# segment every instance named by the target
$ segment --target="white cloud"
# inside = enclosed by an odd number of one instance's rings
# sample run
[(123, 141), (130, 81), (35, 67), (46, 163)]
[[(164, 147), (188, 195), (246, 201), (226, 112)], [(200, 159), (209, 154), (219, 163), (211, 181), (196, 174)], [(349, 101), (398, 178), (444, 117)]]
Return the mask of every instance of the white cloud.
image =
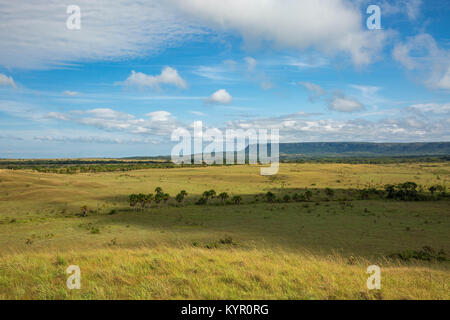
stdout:
[(64, 114), (56, 112), (49, 112), (47, 115), (48, 118), (60, 120), (68, 120), (68, 119)]
[(169, 112), (163, 111), (157, 111), (146, 114), (146, 116), (151, 117), (152, 121), (168, 121), (171, 115)]
[(238, 31), (249, 45), (255, 45), (261, 42), (271, 43), (275, 48), (304, 49), (312, 48), (327, 54), (332, 54), (343, 52), (349, 53), (355, 64), (360, 65), (370, 63), (382, 46), (385, 36), (385, 31), (375, 33), (362, 29), (362, 13), (356, 4), (346, 0), (315, 0), (293, 1), (265, 0), (246, 0), (213, 1), (207, 0), (170, 0), (181, 10), (199, 21), (216, 30), (233, 31)]
[(356, 89), (360, 91), (364, 96), (372, 96), (376, 94), (380, 89), (380, 87), (374, 86), (355, 85), (351, 85), (351, 87)]
[(422, 4), (422, 0), (398, 0), (394, 1), (383, 1), (381, 4), (381, 13), (387, 15), (402, 14), (406, 15), (412, 21), (417, 19), (420, 14), (420, 8)]
[(361, 103), (354, 98), (345, 96), (341, 93), (339, 92), (335, 92), (332, 99), (330, 100), (328, 105), (330, 109), (340, 112), (353, 112), (362, 110), (364, 107)]
[(87, 114), (97, 118), (112, 119), (131, 119), (135, 117), (123, 112), (119, 112), (109, 108), (95, 108), (97, 109), (92, 109), (85, 111), (79, 111), (75, 113), (83, 114)]
[(255, 59), (251, 57), (245, 57), (244, 59), (247, 65), (247, 67), (249, 71), (253, 71), (255, 68), (257, 64), (257, 63), (256, 59)]
[(156, 53), (162, 49), (175, 46), (186, 38), (192, 38), (192, 35), (205, 33), (202, 29), (178, 15), (173, 8), (167, 6), (166, 2), (151, 0), (145, 2), (136, 0), (104, 1), (78, 0), (74, 2), (81, 8), (81, 30), (67, 30), (66, 21), (69, 16), (66, 12), (67, 4), (58, 0), (47, 0), (44, 4), (38, 1), (2, 1), (0, 5), (1, 22), (4, 27), (0, 28), (0, 42), (2, 46), (0, 53), (0, 65), (5, 67), (37, 69), (66, 66), (85, 61), (98, 61), (143, 56)]
[(206, 114), (202, 112), (198, 111), (190, 111), (191, 114), (198, 116), (206, 116)]
[(303, 86), (309, 90), (311, 94), (311, 96), (309, 97), (309, 101), (314, 102), (319, 98), (327, 94), (325, 90), (320, 86), (316, 84), (309, 82), (299, 82), (299, 84)]
[(220, 89), (212, 94), (206, 101), (207, 103), (216, 104), (228, 104), (232, 102), (232, 96), (224, 89)]
[(450, 114), (450, 103), (441, 104), (435, 103), (427, 103), (423, 104), (415, 104), (408, 107), (407, 106), (407, 110), (416, 113), (423, 115), (435, 114), (439, 115), (446, 114)]
[[(68, 67), (88, 61), (114, 60), (147, 56), (178, 45), (184, 41), (213, 32), (239, 32), (249, 46), (263, 42), (270, 43), (276, 49), (289, 49), (302, 50), (312, 48), (328, 55), (333, 55), (343, 52), (349, 54), (357, 65), (370, 63), (383, 45), (386, 31), (381, 30), (375, 33), (362, 29), (362, 13), (358, 5), (348, 0), (305, 0), (301, 1), (257, 0), (231, 0), (225, 1), (193, 0), (141, 1), (137, 0), (103, 1), (77, 0), (76, 4), (81, 7), (81, 30), (67, 30), (66, 21), (69, 16), (66, 12), (67, 4), (57, 0), (47, 0), (44, 5), (38, 2), (3, 1), (1, 5), (1, 23), (9, 28), (0, 28), (0, 40), (3, 49), (0, 53), (0, 65), (4, 67), (36, 69), (60, 67)], [(408, 10), (413, 16), (415, 6)]]
[(222, 66), (199, 66), (192, 72), (196, 75), (212, 80), (224, 81), (228, 81), (233, 80), (229, 76), (228, 74), (230, 70), (226, 65)]
[(144, 73), (132, 71), (130, 76), (125, 80), (124, 84), (141, 88), (150, 88), (156, 90), (160, 90), (160, 84), (170, 84), (175, 86), (179, 88), (186, 88), (187, 86), (186, 81), (179, 75), (177, 70), (173, 68), (169, 67), (165, 67), (162, 71), (160, 75), (153, 76), (144, 74)]
[(228, 128), (238, 129), (240, 128), (245, 130), (252, 128), (279, 129), (281, 142), (306, 142), (341, 141), (388, 142), (408, 142), (431, 141), (447, 141), (450, 139), (449, 122), (448, 118), (437, 118), (433, 119), (419, 118), (409, 115), (405, 116), (400, 113), (400, 118), (393, 118), (391, 117), (373, 121), (362, 119), (341, 120), (331, 119), (307, 119), (303, 118), (286, 116), (287, 117), (259, 119), (250, 121), (241, 120), (228, 123)]
[(84, 125), (111, 132), (116, 131), (122, 132), (126, 134), (139, 134), (161, 136), (166, 136), (179, 125), (174, 117), (168, 112), (164, 111), (157, 111), (146, 114), (149, 119), (142, 118), (138, 118), (130, 114), (107, 108), (99, 108), (81, 111), (77, 110), (66, 113), (49, 112), (44, 117), (58, 120), (71, 122)]
[(0, 72), (0, 86), (10, 86), (14, 88), (16, 88), (16, 85), (12, 77), (10, 75), (9, 77), (4, 74), (1, 74)]
[(79, 92), (72, 91), (68, 91), (68, 90), (66, 91), (62, 94), (69, 96), (75, 96), (79, 95)]
[(450, 65), (445, 74), (441, 79), (437, 81), (436, 86), (439, 88), (443, 89), (450, 90)]
[(440, 49), (431, 35), (422, 33), (407, 39), (404, 43), (399, 43), (394, 47), (393, 54), (394, 59), (401, 63), (405, 68), (411, 72), (414, 72), (417, 78), (431, 88), (450, 90), (450, 50)]

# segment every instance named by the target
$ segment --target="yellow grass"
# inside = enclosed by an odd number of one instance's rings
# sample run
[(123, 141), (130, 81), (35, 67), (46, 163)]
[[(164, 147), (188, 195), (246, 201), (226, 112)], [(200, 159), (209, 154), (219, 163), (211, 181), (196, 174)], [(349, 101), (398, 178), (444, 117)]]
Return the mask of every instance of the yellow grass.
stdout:
[[(385, 184), (413, 181), (426, 187), (436, 184), (448, 185), (450, 168), (447, 163), (429, 164), (416, 163), (397, 165), (297, 164), (283, 164), (277, 177), (262, 177), (257, 166), (156, 169), (111, 173), (64, 175), (19, 171), (0, 170), (0, 299), (449, 299), (450, 267), (448, 262), (402, 262), (387, 260), (386, 255), (424, 246), (450, 251), (450, 205), (448, 201), (429, 202), (355, 201), (352, 207), (342, 208), (338, 201), (312, 203), (266, 204), (251, 204), (254, 195), (270, 191), (280, 194), (330, 187), (339, 190), (370, 186), (380, 188)], [(186, 207), (153, 208), (151, 212), (131, 212), (126, 201), (129, 193), (152, 193), (158, 185), (173, 196), (184, 188), (189, 194)], [(227, 205), (194, 206), (193, 201), (208, 188), (243, 196), (245, 204), (240, 206)], [(382, 291), (368, 291), (366, 268), (372, 264), (380, 265), (382, 272)], [(80, 266), (82, 274), (82, 290), (67, 290), (65, 269), (72, 264)], [(92, 213), (86, 218), (78, 216), (81, 205), (88, 205)], [(219, 240), (229, 236), (234, 240), (231, 245), (222, 245)], [(111, 210), (116, 210), (117, 214), (109, 215)]]

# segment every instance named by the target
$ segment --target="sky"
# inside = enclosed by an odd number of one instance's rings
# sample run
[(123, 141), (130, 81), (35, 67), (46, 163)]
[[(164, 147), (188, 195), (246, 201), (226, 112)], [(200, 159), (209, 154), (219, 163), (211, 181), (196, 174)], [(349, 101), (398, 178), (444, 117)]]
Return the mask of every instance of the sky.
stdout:
[[(411, 142), (450, 141), (450, 6), (447, 0), (424, 1), (418, 0), (367, 1), (329, 0), (185, 0), (145, 1), (129, 0), (107, 1), (72, 0), (20, 1), (0, 0), (0, 158), (62, 158), (151, 156), (171, 154), (171, 133), (180, 128), (192, 128), (194, 122), (202, 121), (204, 129), (279, 129), (281, 142)], [(380, 7), (381, 29), (368, 29), (367, 20), (373, 13), (366, 10), (372, 4)], [(80, 7), (80, 29), (68, 28), (77, 21), (67, 9), (71, 4)]]

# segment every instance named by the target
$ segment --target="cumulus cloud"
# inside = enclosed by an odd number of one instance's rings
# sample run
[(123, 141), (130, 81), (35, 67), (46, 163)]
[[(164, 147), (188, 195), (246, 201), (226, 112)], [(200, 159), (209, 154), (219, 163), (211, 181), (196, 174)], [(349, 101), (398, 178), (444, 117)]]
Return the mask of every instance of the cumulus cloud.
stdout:
[(232, 102), (232, 96), (224, 89), (220, 89), (212, 94), (205, 102), (209, 104), (228, 104)]
[(12, 77), (10, 76), (8, 77), (7, 75), (3, 74), (0, 73), (0, 86), (10, 86), (14, 88), (16, 88), (16, 85)]
[(439, 48), (434, 38), (428, 34), (423, 33), (407, 39), (407, 41), (396, 44), (393, 51), (393, 58), (404, 66), (408, 70), (414, 73), (419, 80), (424, 82), (428, 86), (435, 89), (439, 89), (450, 90), (450, 50), (447, 50)]
[(299, 82), (299, 84), (303, 86), (310, 91), (311, 95), (310, 94), (309, 100), (312, 102), (314, 102), (319, 98), (327, 94), (327, 92), (319, 85), (309, 82)]
[[(141, 57), (157, 53), (169, 47), (173, 47), (189, 39), (223, 31), (240, 33), (248, 45), (255, 45), (261, 42), (270, 43), (276, 49), (312, 49), (331, 55), (343, 52), (349, 54), (357, 65), (370, 63), (382, 47), (387, 33), (382, 30), (376, 33), (370, 33), (361, 26), (362, 13), (356, 4), (348, 0), (305, 0), (301, 1), (257, 0), (232, 0), (226, 1), (192, 0), (143, 1), (133, 0), (123, 0), (111, 2), (83, 0), (76, 0), (81, 9), (81, 30), (67, 30), (66, 21), (69, 16), (66, 12), (67, 4), (57, 0), (47, 0), (43, 6), (38, 2), (3, 1), (0, 7), (2, 14), (2, 23), (9, 28), (0, 28), (0, 39), (3, 49), (0, 53), (0, 65), (11, 68), (21, 68), (36, 69), (60, 67), (69, 67), (79, 62)], [(415, 12), (411, 6), (411, 14)]]
[(146, 116), (152, 117), (150, 118), (154, 121), (168, 121), (171, 115), (169, 112), (163, 111), (157, 111), (146, 114)]
[(288, 116), (278, 118), (268, 118), (249, 121), (242, 120), (229, 122), (227, 128), (246, 130), (252, 128), (279, 129), (281, 142), (307, 142), (338, 141), (390, 142), (446, 141), (450, 139), (450, 120), (447, 118), (440, 118), (430, 119), (408, 115), (400, 115), (400, 118), (385, 118), (378, 120), (354, 119), (347, 120), (327, 119), (317, 119)]
[(162, 71), (160, 75), (154, 75), (156, 76), (149, 75), (139, 72), (132, 71), (130, 76), (125, 80), (124, 84), (130, 86), (134, 86), (140, 88), (150, 88), (156, 90), (160, 90), (160, 86), (163, 84), (167, 85), (168, 84), (173, 85), (179, 88), (186, 88), (187, 86), (186, 81), (181, 77), (176, 69), (169, 67), (165, 67)]
[(96, 108), (98, 109), (80, 110), (76, 110), (64, 113), (52, 112), (46, 114), (46, 118), (48, 118), (80, 124), (108, 131), (117, 131), (132, 134), (138, 134), (164, 136), (167, 135), (179, 125), (176, 120), (168, 111), (155, 111), (144, 115), (148, 118), (139, 118), (127, 113), (107, 108)]
[(354, 98), (345, 96), (340, 92), (335, 92), (333, 95), (332, 99), (330, 99), (328, 105), (330, 109), (339, 112), (353, 112), (362, 110), (364, 107), (361, 103)]
[(435, 103), (427, 103), (423, 104), (415, 104), (405, 108), (409, 111), (423, 115), (428, 115), (432, 114), (441, 115), (446, 114), (450, 114), (450, 103), (441, 104)]
[(181, 11), (216, 30), (233, 31), (238, 31), (248, 44), (254, 45), (260, 42), (272, 43), (276, 48), (303, 49), (312, 48), (328, 54), (334, 54), (340, 52), (346, 52), (351, 56), (355, 64), (366, 64), (371, 62), (383, 44), (385, 32), (370, 33), (362, 28), (362, 14), (359, 8), (351, 2), (346, 0), (306, 0), (302, 1), (254, 0), (241, 1), (243, 0), (216, 1), (202, 0), (171, 0)]
[[(303, 86), (310, 92), (309, 101), (314, 103), (319, 99), (324, 97), (328, 97), (327, 101), (329, 109), (339, 112), (353, 112), (360, 111), (364, 109), (364, 105), (356, 99), (356, 98), (344, 95), (341, 91), (337, 90), (332, 93), (330, 93), (319, 85), (314, 83), (308, 82), (299, 82), (299, 84)], [(379, 89), (375, 87), (361, 86), (353, 85), (353, 87), (359, 90), (364, 94), (369, 95), (376, 92)]]

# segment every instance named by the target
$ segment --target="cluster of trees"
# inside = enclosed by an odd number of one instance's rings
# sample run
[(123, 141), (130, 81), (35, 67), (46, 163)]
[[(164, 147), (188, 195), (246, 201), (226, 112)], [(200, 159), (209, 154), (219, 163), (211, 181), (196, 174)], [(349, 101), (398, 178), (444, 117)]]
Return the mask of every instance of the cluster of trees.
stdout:
[(414, 182), (406, 182), (401, 184), (391, 185), (386, 185), (385, 189), (385, 193), (386, 198), (391, 199), (410, 201), (430, 200), (435, 198), (435, 195), (442, 196), (446, 196), (446, 190), (445, 186), (437, 185), (432, 186), (427, 189), (431, 195), (431, 199), (429, 195), (427, 195), (421, 187), (418, 191), (419, 186)]
[(45, 173), (67, 174), (86, 173), (111, 172), (122, 171), (122, 172), (134, 170), (157, 168), (174, 168), (176, 165), (168, 161), (163, 162), (159, 161), (134, 161), (112, 160), (16, 160), (14, 161), (0, 161), (0, 168), (15, 170), (23, 170), (27, 169)]
[[(163, 192), (162, 188), (158, 187), (155, 190), (155, 194), (152, 193), (148, 194), (138, 193), (140, 194), (131, 194), (129, 197), (129, 201), (130, 207), (132, 207), (135, 211), (140, 210), (145, 211), (146, 209), (150, 212), (152, 203), (154, 203), (161, 208), (163, 204), (167, 207), (170, 198), (169, 194)], [(183, 190), (175, 197), (177, 203), (184, 205), (184, 200), (187, 195), (187, 191)]]
[[(432, 196), (425, 194), (421, 188), (414, 182), (406, 182), (401, 184), (391, 185), (386, 185), (384, 190), (379, 190), (374, 188), (370, 188), (355, 190), (347, 190), (346, 201), (349, 197), (363, 200), (375, 197), (379, 199), (390, 199), (410, 201), (428, 200), (435, 199), (435, 195), (442, 196), (447, 196), (445, 187), (440, 185), (431, 186), (428, 190)], [(171, 197), (168, 193), (164, 193), (161, 187), (157, 187), (154, 194), (133, 194), (129, 196), (129, 201), (130, 207), (134, 210), (150, 211), (152, 204), (155, 203), (158, 207), (167, 206)], [(306, 190), (302, 193), (286, 194), (280, 196), (270, 191), (262, 195), (255, 195), (255, 202), (262, 200), (268, 203), (277, 203), (304, 202), (311, 201), (314, 193), (310, 190)], [(206, 205), (213, 204), (215, 199), (219, 200), (216, 204), (221, 203), (222, 205), (229, 204), (240, 205), (243, 200), (241, 196), (235, 195), (231, 197), (227, 192), (218, 193), (212, 189), (203, 192), (202, 196), (194, 203), (197, 205)], [(186, 197), (189, 195), (184, 189), (175, 196), (176, 205), (184, 206)], [(335, 190), (327, 187), (324, 191), (329, 200), (335, 198)], [(83, 215), (87, 215), (87, 208), (82, 208)]]
[[(230, 197), (227, 192), (223, 192), (217, 195), (216, 191), (214, 190), (208, 190), (203, 193), (201, 198), (195, 203), (198, 205), (205, 205), (209, 204), (212, 200), (216, 198), (220, 200), (223, 205), (225, 205), (227, 201)], [(242, 201), (242, 197), (238, 195), (236, 195), (231, 198), (231, 202), (237, 205), (240, 205)]]
[[(292, 195), (286, 194), (282, 197), (278, 197), (277, 195), (270, 191), (263, 195), (263, 197), (262, 197), (264, 201), (270, 203), (292, 202), (299, 202), (310, 201), (313, 195), (312, 191), (308, 190), (305, 191), (305, 192), (301, 194), (295, 193), (291, 196)], [(256, 201), (260, 200), (257, 196)]]

